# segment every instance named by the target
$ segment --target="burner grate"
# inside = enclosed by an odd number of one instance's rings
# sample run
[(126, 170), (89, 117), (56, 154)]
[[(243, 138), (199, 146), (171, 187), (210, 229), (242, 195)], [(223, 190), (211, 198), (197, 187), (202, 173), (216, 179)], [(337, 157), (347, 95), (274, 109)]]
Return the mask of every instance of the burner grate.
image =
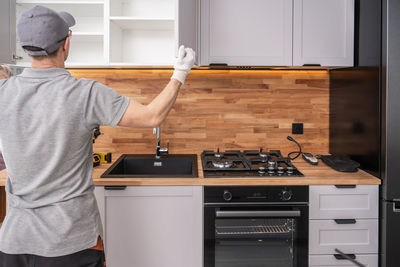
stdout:
[(201, 155), (203, 171), (206, 178), (213, 177), (274, 177), (298, 177), (303, 176), (292, 163), (290, 159), (282, 156), (281, 152), (278, 150), (271, 150), (267, 152), (263, 152), (261, 148), (259, 151), (255, 150), (246, 150), (242, 152), (237, 150), (233, 150), (221, 152), (218, 150), (217, 152), (213, 151), (204, 151)]

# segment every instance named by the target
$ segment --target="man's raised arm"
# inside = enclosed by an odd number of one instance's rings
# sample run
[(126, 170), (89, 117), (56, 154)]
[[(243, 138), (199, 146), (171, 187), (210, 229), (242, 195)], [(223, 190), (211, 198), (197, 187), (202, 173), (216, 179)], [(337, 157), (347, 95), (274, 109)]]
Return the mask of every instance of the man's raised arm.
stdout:
[(131, 100), (126, 111), (117, 126), (134, 127), (157, 127), (164, 121), (175, 102), (180, 88), (183, 84), (187, 75), (190, 71), (195, 61), (195, 52), (190, 48), (185, 48), (181, 46), (178, 52), (178, 56), (174, 65), (174, 69), (175, 69), (170, 81), (160, 94), (151, 101), (148, 105), (144, 105), (132, 99)]

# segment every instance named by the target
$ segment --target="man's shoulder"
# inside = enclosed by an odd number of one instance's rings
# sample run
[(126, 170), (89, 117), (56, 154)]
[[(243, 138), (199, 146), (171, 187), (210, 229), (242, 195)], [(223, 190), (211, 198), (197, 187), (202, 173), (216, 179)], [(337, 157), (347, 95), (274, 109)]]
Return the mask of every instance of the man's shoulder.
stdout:
[[(73, 88), (79, 89), (78, 92), (85, 94), (90, 93), (91, 90), (93, 86), (95, 86), (96, 81), (89, 79), (84, 78), (76, 79), (75, 77), (71, 76), (70, 76), (67, 83), (69, 84), (73, 84)], [(69, 80), (70, 79), (72, 80)]]
[(99, 86), (105, 86), (103, 85), (99, 82), (95, 80), (84, 78), (76, 79), (75, 77), (74, 77), (79, 85), (86, 87), (90, 87), (88, 88)]
[(95, 90), (100, 90), (100, 91), (105, 89), (106, 90), (110, 89), (109, 87), (103, 84), (102, 83), (95, 80), (85, 78), (81, 78), (77, 80), (77, 81), (80, 87), (82, 87), (90, 91)]

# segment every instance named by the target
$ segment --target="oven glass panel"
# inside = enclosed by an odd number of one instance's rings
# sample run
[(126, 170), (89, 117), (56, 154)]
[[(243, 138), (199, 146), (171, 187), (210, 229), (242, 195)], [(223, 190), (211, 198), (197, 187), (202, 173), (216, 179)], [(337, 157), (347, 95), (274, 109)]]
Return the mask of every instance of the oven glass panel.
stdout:
[(296, 219), (288, 218), (278, 219), (259, 218), (255, 219), (215, 219), (215, 267), (294, 267), (296, 262), (295, 258), (296, 252), (294, 252), (296, 240)]

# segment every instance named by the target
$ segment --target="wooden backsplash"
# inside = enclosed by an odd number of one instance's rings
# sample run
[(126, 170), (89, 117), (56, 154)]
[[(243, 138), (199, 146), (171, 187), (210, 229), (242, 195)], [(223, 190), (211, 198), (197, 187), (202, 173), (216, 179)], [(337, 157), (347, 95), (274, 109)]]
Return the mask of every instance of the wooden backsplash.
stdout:
[[(219, 147), (224, 150), (229, 149), (257, 149), (261, 146), (268, 149), (280, 149), (285, 153), (297, 149), (295, 145), (287, 140), (286, 136), (291, 134), (291, 126), (293, 122), (304, 122), (304, 135), (293, 136), (302, 144), (305, 151), (324, 153), (328, 152), (329, 142), (329, 73), (325, 71), (242, 71), (208, 70), (193, 70), (188, 77), (185, 84), (181, 89), (178, 99), (167, 119), (161, 126), (162, 147), (170, 140), (170, 153), (198, 152), (207, 149), (211, 150)], [(114, 89), (121, 94), (134, 98), (144, 104), (149, 103), (163, 88), (169, 80), (172, 73), (170, 70), (69, 70), (77, 78), (87, 78), (97, 80)], [(126, 153), (155, 153), (156, 138), (151, 129), (100, 127), (103, 134), (96, 141), (95, 150), (101, 152)]]

